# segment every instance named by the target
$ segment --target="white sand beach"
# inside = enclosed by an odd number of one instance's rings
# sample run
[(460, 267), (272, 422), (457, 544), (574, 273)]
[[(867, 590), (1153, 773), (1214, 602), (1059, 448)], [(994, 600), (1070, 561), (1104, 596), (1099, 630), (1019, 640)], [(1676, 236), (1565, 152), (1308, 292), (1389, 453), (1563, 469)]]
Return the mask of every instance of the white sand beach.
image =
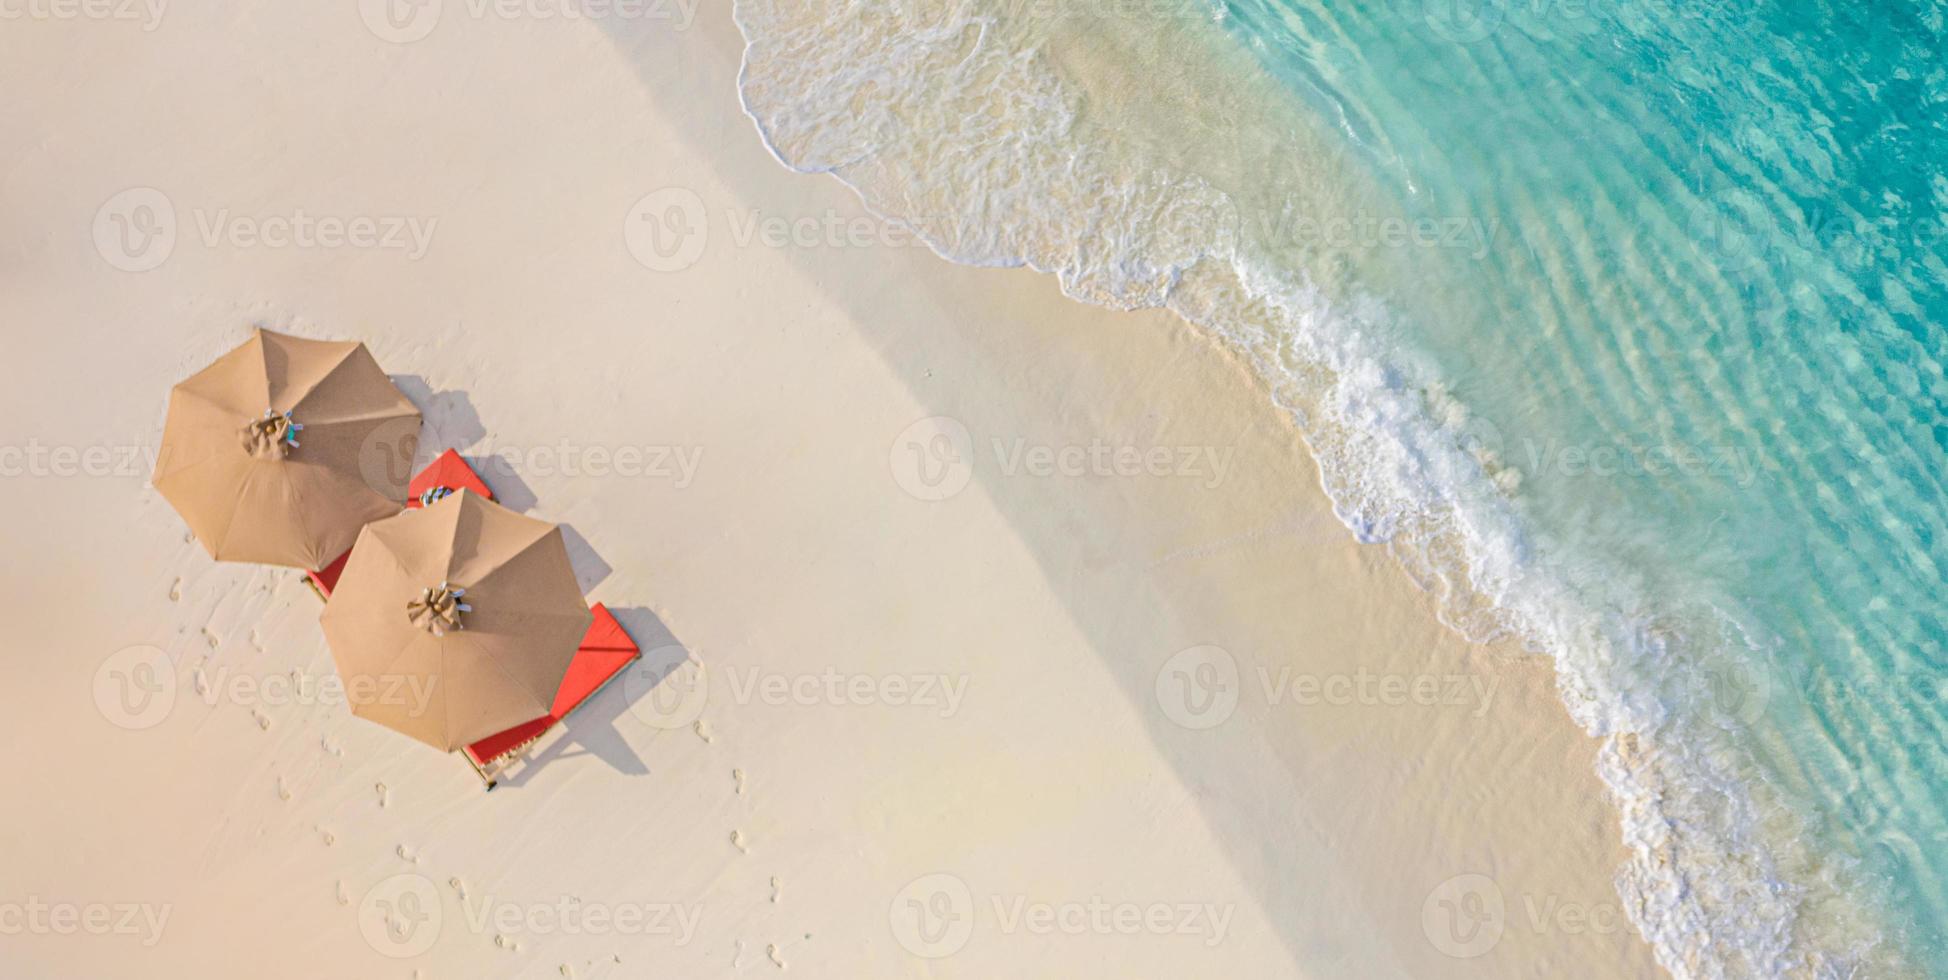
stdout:
[[(255, 9), (179, 0), (150, 19), (23, 17), (0, 28), (0, 233), (0, 500), (7, 508), (0, 740), (15, 768), (0, 840), (0, 960), (8, 977), (257, 977), (1647, 977), (1660, 975), (1611, 884), (1624, 854), (1583, 734), (1565, 716), (1546, 661), (1459, 640), (1381, 549), (1359, 546), (1333, 517), (1296, 432), (1228, 353), (1169, 315), (1086, 308), (1035, 272), (956, 267), (871, 217), (836, 180), (790, 173), (767, 154), (736, 98), (741, 39), (723, 2), (574, 20), (450, 1), (424, 37), (348, 2)], [(169, 390), (256, 327), (363, 341), (427, 418), (422, 451), (457, 448), (511, 508), (564, 525), (579, 578), (641, 643), (647, 667), (600, 693), (490, 794), (465, 763), (353, 716), (333, 693), (318, 601), (297, 571), (213, 563), (147, 480)]]

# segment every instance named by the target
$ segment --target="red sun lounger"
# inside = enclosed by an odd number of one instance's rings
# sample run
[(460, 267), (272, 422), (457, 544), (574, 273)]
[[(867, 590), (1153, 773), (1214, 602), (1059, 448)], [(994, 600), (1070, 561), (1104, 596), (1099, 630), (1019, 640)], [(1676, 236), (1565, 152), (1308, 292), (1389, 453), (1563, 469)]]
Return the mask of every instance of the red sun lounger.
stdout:
[[(409, 483), (407, 509), (417, 509), (450, 493), (466, 488), (492, 501), (493, 494), (484, 481), (455, 450), (449, 449), (414, 476)], [(324, 569), (307, 573), (310, 583), (322, 600), (328, 598), (346, 567), (350, 554), (350, 549)]]
[(591, 607), (594, 619), (564, 677), (548, 714), (473, 743), (461, 750), (490, 791), (497, 785), (499, 774), (526, 748), (587, 701), (641, 656), (639, 648), (605, 606), (598, 602)]

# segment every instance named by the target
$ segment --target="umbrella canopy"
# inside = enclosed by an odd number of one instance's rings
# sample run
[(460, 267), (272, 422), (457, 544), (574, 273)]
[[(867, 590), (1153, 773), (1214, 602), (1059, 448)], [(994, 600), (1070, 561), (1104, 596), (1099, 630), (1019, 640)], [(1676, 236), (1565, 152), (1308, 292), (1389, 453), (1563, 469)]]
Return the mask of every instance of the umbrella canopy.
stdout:
[(593, 618), (576, 581), (559, 526), (516, 513), (464, 489), (428, 506), (370, 524), (363, 531), (320, 620), (355, 714), (447, 751), (548, 714), (562, 680)]
[(317, 569), (332, 563), (352, 544), (365, 523), (400, 512), (410, 469), (395, 458), (403, 448), (408, 461), (419, 430), (420, 412), (393, 385), (361, 342), (303, 339), (260, 329), (246, 342), (173, 389), (153, 483), (178, 511), (213, 558)]

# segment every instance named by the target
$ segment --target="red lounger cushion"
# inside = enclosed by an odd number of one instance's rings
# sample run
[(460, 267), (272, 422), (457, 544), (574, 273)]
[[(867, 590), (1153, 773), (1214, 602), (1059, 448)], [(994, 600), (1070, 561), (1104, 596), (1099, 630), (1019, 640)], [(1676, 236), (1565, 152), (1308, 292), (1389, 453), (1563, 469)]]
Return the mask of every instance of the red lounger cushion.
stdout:
[(464, 749), (477, 765), (485, 765), (538, 737), (571, 713), (639, 656), (640, 650), (603, 604), (596, 603), (590, 608), (595, 617), (560, 685), (549, 714), (473, 743)]
[(313, 585), (318, 589), (321, 595), (328, 597), (334, 589), (348, 562), (350, 555), (349, 549), (323, 570), (307, 572)]
[(412, 478), (409, 484), (407, 506), (414, 509), (420, 506), (419, 498), (433, 488), (443, 486), (452, 491), (469, 490), (491, 500), (494, 496), (484, 481), (455, 450), (448, 449)]

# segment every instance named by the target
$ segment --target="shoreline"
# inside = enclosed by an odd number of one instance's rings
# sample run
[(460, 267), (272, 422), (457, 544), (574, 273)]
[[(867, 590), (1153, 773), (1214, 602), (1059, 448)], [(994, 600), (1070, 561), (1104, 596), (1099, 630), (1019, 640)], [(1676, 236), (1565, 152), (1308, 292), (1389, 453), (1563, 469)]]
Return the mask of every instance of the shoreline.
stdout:
[[(592, 976), (836, 968), (857, 975), (993, 976), (1031, 958), (1041, 969), (1333, 976), (1657, 975), (1610, 882), (1624, 852), (1593, 767), (1595, 744), (1569, 723), (1545, 661), (1456, 638), (1382, 549), (1360, 547), (1333, 517), (1299, 436), (1237, 357), (1166, 312), (1112, 313), (1066, 299), (1046, 275), (958, 266), (909, 248), (746, 245), (718, 224), (685, 268), (647, 269), (623, 239), (632, 202), (663, 187), (686, 188), (706, 213), (867, 216), (840, 184), (785, 171), (762, 149), (734, 97), (741, 42), (726, 10), (702, 11), (692, 31), (542, 29), (457, 20), (413, 47), (380, 44), (342, 11), (234, 14), (266, 72), (283, 44), (314, 44), (319, 63), (287, 65), (250, 94), (207, 67), (195, 6), (140, 42), (178, 90), (112, 100), (115, 78), (74, 81), (71, 100), (110, 108), (75, 123), (56, 104), (27, 110), (25, 130), (67, 134), (33, 153), (10, 180), (49, 193), (9, 204), (10, 227), (55, 231), (9, 243), (37, 274), (6, 301), (16, 321), (75, 325), (27, 340), (45, 371), (11, 386), (21, 404), (64, 403), (62, 374), (87, 369), (100, 381), (96, 407), (8, 437), (85, 445), (159, 427), (163, 393), (250, 323), (367, 340), (445, 442), (528, 454), (495, 489), (520, 510), (568, 524), (578, 572), (648, 649), (680, 645), (711, 677), (700, 715), (679, 725), (619, 687), (537, 750), (540, 763), (487, 797), (458, 760), (435, 756), (317, 701), (274, 704), (197, 691), (198, 672), (329, 673), (312, 601), (295, 574), (210, 565), (151, 491), (130, 480), (36, 481), (10, 489), (47, 516), (15, 543), (48, 558), (34, 576), (15, 571), (23, 646), (67, 655), (32, 659), (19, 690), (70, 692), (8, 713), (59, 750), (25, 760), (27, 788), (71, 800), (77, 814), (25, 813), (18, 841), (95, 841), (90, 861), (61, 846), (8, 854), (26, 892), (169, 903), (168, 927), (154, 946), (27, 936), (25, 962), (191, 975), (211, 950), (316, 976), (398, 967)], [(125, 186), (165, 186), (174, 202), (262, 215), (302, 205), (440, 217), (425, 257), (202, 246), (187, 235), (163, 268), (133, 275), (103, 265), (85, 235), (100, 202)], [(155, 643), (178, 664), (178, 706), (163, 724), (134, 732), (107, 723), (84, 699), (102, 658), (132, 643)], [(402, 874), (438, 885), (448, 930), (423, 957), (395, 963), (360, 939), (355, 914), (371, 889)], [(551, 907), (568, 895), (613, 908), (702, 904), (686, 941), (648, 930), (597, 936), (493, 925), (468, 910)], [(533, 465), (532, 451), (568, 439), (581, 446), (701, 447), (689, 477), (573, 475)], [(1500, 940), (1464, 959), (1429, 936), (1426, 910), (1478, 890), (1486, 874), (1506, 909)], [(900, 447), (914, 425), (946, 417), (977, 451), (951, 494)], [(959, 894), (973, 930), (951, 953), (899, 927), (897, 899)], [(372, 121), (263, 144), (240, 123), (291, 105)], [(1063, 472), (1063, 451), (1096, 444), (1172, 451), (1170, 467)], [(23, 73), (114, 43), (84, 26), (37, 25), (66, 43), (20, 46)], [(156, 135), (138, 121), (178, 103), (204, 107), (144, 158), (117, 149)], [(1170, 700), (1181, 686), (1230, 661), (1237, 702)], [(125, 840), (115, 820), (138, 808), (153, 838)], [(470, 72), (500, 59), (528, 66), (518, 80)], [(129, 356), (96, 363), (90, 348), (111, 337)], [(295, 900), (263, 909), (266, 881)]]

